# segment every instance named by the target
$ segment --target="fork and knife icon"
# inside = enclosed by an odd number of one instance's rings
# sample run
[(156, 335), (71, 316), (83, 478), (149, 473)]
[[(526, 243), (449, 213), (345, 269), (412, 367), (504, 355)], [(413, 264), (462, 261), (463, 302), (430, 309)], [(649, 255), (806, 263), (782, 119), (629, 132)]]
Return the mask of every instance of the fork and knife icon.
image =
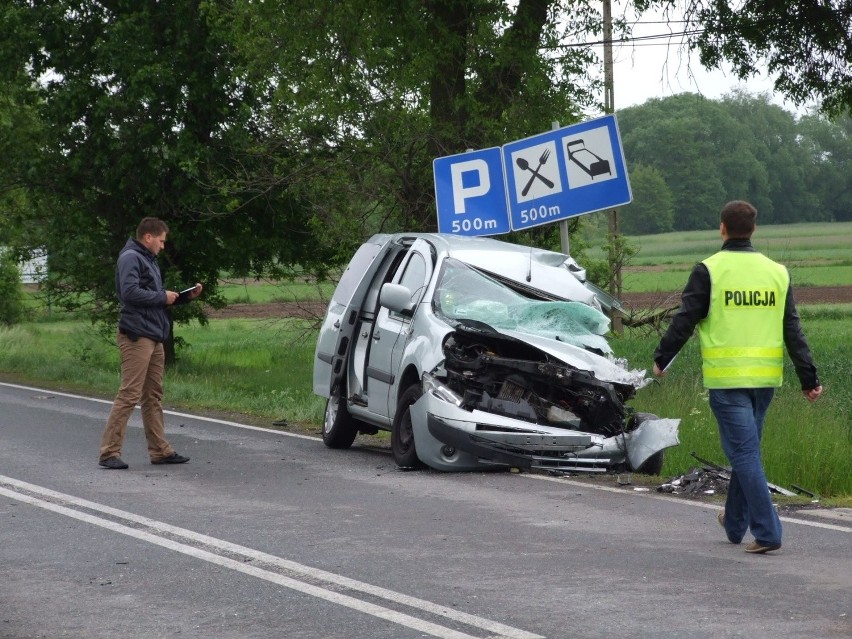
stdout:
[(526, 196), (536, 179), (538, 179), (552, 189), (554, 187), (554, 183), (546, 177), (540, 174), (541, 167), (548, 161), (551, 154), (550, 148), (546, 148), (538, 159), (538, 165), (534, 170), (528, 161), (521, 157), (516, 158), (516, 163), (519, 168), (524, 171), (530, 171), (532, 174), (521, 193), (522, 196)]

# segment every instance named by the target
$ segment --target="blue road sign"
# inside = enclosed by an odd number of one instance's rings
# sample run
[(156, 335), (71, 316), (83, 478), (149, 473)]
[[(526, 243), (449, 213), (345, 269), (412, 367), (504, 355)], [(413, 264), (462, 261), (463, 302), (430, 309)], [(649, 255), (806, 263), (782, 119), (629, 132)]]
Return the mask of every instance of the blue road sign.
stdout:
[(584, 214), (628, 204), (632, 199), (619, 133), (614, 115), (608, 115), (601, 118), (565, 127), (507, 144), (502, 147), (511, 230), (520, 230)]
[(471, 236), (507, 234), (510, 230), (503, 169), (502, 153), (500, 147), (486, 149), (438, 158), (433, 161), (433, 169), (439, 232)]

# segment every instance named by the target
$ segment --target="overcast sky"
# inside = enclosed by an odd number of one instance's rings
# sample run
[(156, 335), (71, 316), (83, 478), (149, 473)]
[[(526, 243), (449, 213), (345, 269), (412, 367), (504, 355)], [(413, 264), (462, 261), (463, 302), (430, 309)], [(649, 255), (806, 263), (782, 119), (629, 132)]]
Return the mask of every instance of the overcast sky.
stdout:
[[(798, 109), (790, 103), (784, 101), (783, 96), (775, 94), (772, 79), (764, 75), (752, 78), (745, 84), (741, 83), (729, 69), (709, 71), (704, 70), (698, 60), (697, 54), (690, 55), (683, 44), (683, 37), (677, 34), (683, 29), (683, 25), (658, 13), (654, 14), (648, 13), (637, 21), (634, 15), (627, 13), (626, 18), (632, 22), (636, 21), (633, 31), (634, 42), (616, 44), (613, 48), (614, 70), (614, 94), (616, 110), (642, 103), (651, 98), (662, 98), (685, 92), (697, 93), (712, 99), (718, 99), (739, 86), (752, 94), (769, 93), (772, 102), (791, 112), (806, 113), (806, 108)], [(613, 17), (621, 16), (624, 10), (618, 0), (613, 0)], [(602, 46), (597, 51), (602, 56)]]

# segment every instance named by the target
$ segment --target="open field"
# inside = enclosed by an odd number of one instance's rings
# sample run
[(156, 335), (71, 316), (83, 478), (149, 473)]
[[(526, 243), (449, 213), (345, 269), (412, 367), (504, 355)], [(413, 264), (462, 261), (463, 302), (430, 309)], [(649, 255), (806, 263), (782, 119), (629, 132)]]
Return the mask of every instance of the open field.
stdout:
[[(787, 266), (795, 288), (842, 286), (852, 285), (852, 223), (801, 224), (758, 227), (752, 239), (756, 249)], [(678, 291), (682, 289), (694, 264), (719, 250), (722, 242), (716, 229), (708, 231), (679, 232), (629, 238), (639, 251), (622, 273), (623, 289), (626, 294), (647, 292)], [(590, 257), (602, 258), (601, 252), (589, 251)]]
[[(793, 291), (797, 306), (805, 304), (813, 305), (836, 304), (852, 305), (852, 286), (800, 287), (796, 286)], [(638, 292), (628, 292), (623, 294), (621, 299), (626, 309), (630, 310), (649, 309), (662, 309), (676, 307), (680, 302), (680, 291), (668, 291)]]
[[(797, 299), (805, 303), (852, 303), (852, 222), (846, 223), (804, 224), (758, 227), (753, 239), (756, 248), (770, 257), (785, 264), (790, 271)], [(681, 291), (694, 264), (718, 250), (722, 244), (717, 230), (709, 230), (634, 237), (629, 238), (639, 251), (622, 273), (623, 299), (628, 306), (650, 308), (669, 297), (657, 294)], [(253, 316), (301, 316), (315, 314), (315, 309), (325, 307), (311, 303), (329, 299), (334, 288), (331, 284), (318, 285), (303, 281), (281, 283), (247, 280), (234, 280), (222, 282), (222, 293), (230, 303), (243, 305), (213, 315), (233, 317), (243, 313)], [(595, 249), (588, 251), (590, 258), (601, 259), (603, 254)], [(247, 304), (270, 306), (250, 309)], [(645, 293), (656, 294), (646, 298)], [(825, 289), (820, 291), (804, 289)]]

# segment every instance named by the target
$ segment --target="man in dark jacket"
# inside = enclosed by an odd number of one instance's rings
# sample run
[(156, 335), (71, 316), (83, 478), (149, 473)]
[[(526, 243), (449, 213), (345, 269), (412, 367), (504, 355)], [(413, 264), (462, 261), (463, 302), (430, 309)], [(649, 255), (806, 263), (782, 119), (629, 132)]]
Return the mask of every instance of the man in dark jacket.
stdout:
[(694, 267), (682, 295), (682, 303), (654, 354), (653, 372), (660, 377), (698, 326), (704, 386), (708, 388), (710, 406), (718, 423), (722, 447), (732, 466), (725, 508), (717, 517), (731, 543), (739, 544), (749, 528), (756, 539), (745, 548), (748, 553), (765, 553), (781, 548), (781, 524), (770, 497), (760, 454), (760, 444), (765, 416), (776, 388), (782, 385), (783, 353), (785, 347), (793, 363), (805, 397), (814, 402), (823, 392), (808, 345), (802, 333), (787, 269), (757, 252), (750, 243), (758, 211), (745, 201), (732, 201), (721, 210), (720, 232), (724, 242), (721, 250)]
[(121, 306), (117, 338), (121, 361), (121, 386), (116, 396), (101, 440), (99, 465), (109, 469), (125, 469), (129, 466), (120, 457), (128, 421), (136, 405), (140, 404), (149, 457), (152, 464), (176, 464), (188, 462), (190, 458), (179, 455), (165, 438), (162, 404), (165, 357), (163, 343), (169, 336), (170, 325), (167, 306), (177, 303), (184, 303), (201, 295), (202, 285), (198, 284), (189, 292), (184, 295), (164, 289), (156, 257), (164, 247), (169, 228), (164, 222), (154, 217), (146, 217), (139, 223), (135, 239), (129, 239), (119, 254), (116, 269), (116, 289)]

